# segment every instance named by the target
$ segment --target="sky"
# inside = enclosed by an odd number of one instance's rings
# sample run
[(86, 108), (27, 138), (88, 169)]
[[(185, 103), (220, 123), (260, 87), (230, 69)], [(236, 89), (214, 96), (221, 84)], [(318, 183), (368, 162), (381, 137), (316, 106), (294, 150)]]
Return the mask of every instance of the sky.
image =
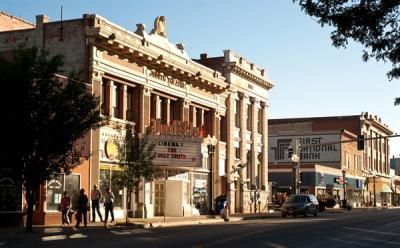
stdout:
[[(35, 23), (35, 15), (44, 14), (49, 16), (50, 21), (60, 20), (60, 9), (63, 8), (63, 19), (81, 18), (84, 13), (97, 14), (118, 25), (132, 31), (136, 31), (136, 24), (144, 23), (148, 32), (152, 29), (155, 17), (162, 15), (166, 17), (168, 40), (173, 43), (184, 43), (185, 49), (191, 58), (199, 58), (201, 53), (207, 53), (209, 57), (223, 56), (223, 50), (233, 50), (255, 64), (266, 69), (268, 77), (275, 83), (269, 94), (270, 118), (314, 117), (323, 116), (356, 115), (365, 112), (376, 115), (396, 133), (400, 134), (399, 106), (394, 106), (394, 97), (400, 97), (400, 80), (389, 81), (386, 75), (392, 65), (372, 60), (365, 63), (361, 58), (363, 47), (355, 43), (349, 43), (346, 49), (333, 47), (330, 38), (331, 27), (326, 26), (322, 28), (316, 21), (302, 12), (298, 4), (293, 4), (292, 0), (133, 0), (85, 0), (0, 0), (0, 10)], [(391, 156), (400, 157), (400, 138), (392, 138), (390, 142)]]

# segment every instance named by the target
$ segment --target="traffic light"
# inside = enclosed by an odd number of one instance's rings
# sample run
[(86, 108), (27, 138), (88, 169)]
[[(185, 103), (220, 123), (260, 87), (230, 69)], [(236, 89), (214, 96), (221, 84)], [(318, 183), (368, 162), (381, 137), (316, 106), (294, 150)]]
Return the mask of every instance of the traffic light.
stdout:
[(288, 158), (290, 159), (293, 155), (293, 148), (292, 147), (288, 147)]
[(300, 172), (299, 175), (299, 183), (302, 183), (303, 181), (303, 172)]
[(364, 135), (358, 135), (357, 138), (357, 149), (360, 150), (364, 150)]

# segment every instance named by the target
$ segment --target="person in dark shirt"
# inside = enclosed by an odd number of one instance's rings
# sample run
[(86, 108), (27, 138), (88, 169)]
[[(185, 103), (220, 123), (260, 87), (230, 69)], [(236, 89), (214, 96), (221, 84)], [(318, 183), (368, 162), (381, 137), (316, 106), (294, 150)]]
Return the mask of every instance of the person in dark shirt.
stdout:
[(86, 194), (85, 195), (85, 190), (82, 188), (80, 191), (79, 197), (77, 203), (77, 222), (75, 226), (75, 227), (79, 227), (79, 226), (82, 221), (81, 217), (82, 218), (83, 216), (83, 221), (85, 228), (87, 225), (87, 218), (88, 202), (88, 198)]

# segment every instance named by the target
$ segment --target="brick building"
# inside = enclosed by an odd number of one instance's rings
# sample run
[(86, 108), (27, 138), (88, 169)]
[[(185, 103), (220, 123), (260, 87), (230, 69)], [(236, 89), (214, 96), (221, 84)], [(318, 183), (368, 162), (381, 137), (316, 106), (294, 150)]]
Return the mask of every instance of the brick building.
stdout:
[[(61, 175), (42, 186), (34, 214), (34, 224), (58, 223), (60, 215), (56, 210), (61, 192), (67, 190), (72, 194), (80, 188), (91, 189), (93, 184), (98, 184), (102, 190), (109, 185), (116, 196), (115, 213), (117, 217), (122, 217), (125, 208), (132, 209), (135, 216), (149, 217), (161, 215), (174, 216), (190, 216), (196, 208), (203, 215), (210, 207), (210, 199), (227, 194), (232, 212), (266, 211), (268, 188), (268, 157), (267, 153), (268, 133), (268, 91), (273, 85), (267, 77), (265, 70), (228, 49), (221, 57), (209, 58), (203, 54), (199, 60), (191, 59), (182, 44), (173, 44), (168, 40), (165, 17), (156, 17), (152, 31), (147, 31), (144, 24), (137, 24), (137, 31), (129, 31), (96, 14), (85, 14), (79, 19), (49, 22), (46, 16), (37, 16), (36, 25), (27, 26), (23, 20), (19, 20), (21, 27), (4, 22), (10, 16), (0, 13), (0, 52), (7, 52), (21, 45), (28, 47), (36, 46), (52, 55), (61, 54), (65, 56), (65, 71), (82, 72), (82, 80), (92, 85), (92, 93), (101, 97), (101, 113), (110, 117), (109, 125), (90, 132), (84, 145), (91, 155), (82, 165), (73, 170), (71, 175)], [(117, 127), (127, 123), (134, 124), (136, 135), (143, 133), (151, 126), (153, 132), (152, 137), (156, 143), (157, 158), (153, 161), (157, 166), (156, 180), (142, 183), (138, 194), (133, 196), (132, 206), (126, 206), (126, 191), (112, 184), (112, 178), (120, 171), (115, 143), (123, 137)], [(15, 211), (21, 211), (24, 206), (21, 202)]]
[[(273, 194), (289, 192), (293, 186), (293, 165), (287, 152), (292, 140), (299, 140), (302, 146), (300, 160), (300, 170), (303, 178), (300, 188), (302, 192), (309, 192), (321, 197), (332, 197), (338, 200), (346, 200), (355, 206), (391, 203), (391, 180), (389, 164), (389, 145), (387, 136), (392, 135), (391, 129), (378, 118), (367, 113), (361, 113), (361, 115), (322, 117), (275, 119), (269, 119), (269, 176), (270, 182), (274, 182), (275, 188)], [(362, 134), (366, 137), (364, 150), (357, 150), (357, 136)]]

